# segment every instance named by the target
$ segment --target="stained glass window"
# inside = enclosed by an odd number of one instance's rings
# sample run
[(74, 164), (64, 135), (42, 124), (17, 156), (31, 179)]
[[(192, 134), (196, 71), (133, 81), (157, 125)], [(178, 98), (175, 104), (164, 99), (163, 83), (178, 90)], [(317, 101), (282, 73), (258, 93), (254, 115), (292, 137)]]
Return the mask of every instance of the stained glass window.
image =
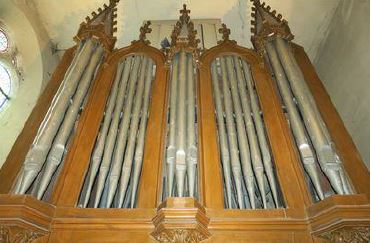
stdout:
[(0, 52), (3, 52), (7, 50), (8, 48), (8, 39), (5, 33), (0, 29)]
[(10, 99), (9, 97), (11, 89), (11, 79), (9, 73), (5, 67), (0, 64), (0, 109), (6, 102), (6, 101)]

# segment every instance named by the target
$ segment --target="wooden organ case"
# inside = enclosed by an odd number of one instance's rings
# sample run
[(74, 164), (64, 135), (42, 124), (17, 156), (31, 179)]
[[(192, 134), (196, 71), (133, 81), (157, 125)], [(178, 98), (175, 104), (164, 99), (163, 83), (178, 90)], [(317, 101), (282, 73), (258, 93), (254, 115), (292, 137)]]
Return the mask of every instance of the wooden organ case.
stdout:
[(172, 33), (170, 45), (162, 50), (151, 47), (145, 36), (151, 31), (149, 21), (140, 28), (140, 38), (127, 47), (114, 49), (117, 0), (110, 0), (110, 4), (86, 19), (75, 38), (77, 45), (67, 50), (19, 136), (0, 172), (0, 242), (223, 242), (227, 240), (231, 242), (369, 242), (369, 173), (303, 48), (291, 42), (293, 38), (286, 21), (263, 3), (253, 0), (253, 49), (243, 48), (229, 38), (230, 30), (223, 24), (219, 32), (223, 37), (218, 45), (208, 50), (199, 50), (196, 32), (185, 5)]

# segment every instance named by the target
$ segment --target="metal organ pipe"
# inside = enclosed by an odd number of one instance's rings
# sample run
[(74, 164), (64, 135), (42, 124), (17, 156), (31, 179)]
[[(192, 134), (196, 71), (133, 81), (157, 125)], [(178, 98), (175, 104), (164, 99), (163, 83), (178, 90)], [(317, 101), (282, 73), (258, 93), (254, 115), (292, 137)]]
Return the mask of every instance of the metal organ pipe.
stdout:
[[(220, 58), (221, 69), (222, 71), (222, 81), (223, 99), (224, 103), (226, 120), (228, 140), (229, 142), (229, 150), (231, 158), (232, 170), (234, 178), (237, 194), (238, 207), (241, 209), (244, 208), (243, 194), (242, 189), (243, 178), (242, 177), (239, 155), (237, 137), (236, 130), (233, 113), (233, 109), (231, 101), (231, 95), (228, 84), (225, 63), (224, 59)], [(251, 204), (255, 206), (254, 198), (252, 195)], [(254, 190), (254, 187), (248, 189), (250, 190)]]
[[(118, 189), (119, 207), (121, 200), (123, 201), (128, 185), (132, 168), (133, 159), (136, 142), (141, 109), (142, 107), (143, 96), (145, 83), (146, 68), (151, 68), (147, 64), (148, 58), (144, 57), (141, 64), (140, 75), (137, 86), (134, 101), (134, 106), (131, 113), (131, 118), (128, 138), (122, 169), (117, 171), (117, 172), (112, 169), (112, 172), (109, 178), (108, 197), (106, 206), (109, 207), (113, 198), (117, 185), (119, 175), (120, 176), (119, 188)], [(121, 171), (121, 177), (120, 175)]]
[(152, 80), (153, 65), (153, 61), (149, 60), (146, 76), (145, 86), (144, 90), (143, 105), (141, 113), (141, 117), (137, 139), (137, 144), (135, 150), (134, 160), (133, 179), (133, 185), (131, 195), (130, 207), (133, 208), (136, 201), (136, 195), (138, 187), (140, 173), (142, 165), (145, 136), (146, 128), (148, 116), (148, 110), (150, 97), (150, 93)]
[(30, 149), (27, 154), (16, 184), (13, 190), (15, 194), (24, 194), (28, 189), (40, 171), (45, 162), (48, 153), (54, 139), (63, 120), (64, 115), (70, 103), (70, 100), (75, 92), (76, 88), (83, 73), (89, 62), (95, 48), (99, 44), (95, 44), (92, 40), (88, 39), (81, 45), (83, 45), (78, 51), (70, 67), (66, 73), (61, 85), (56, 95), (53, 100), (49, 109), (41, 125)]
[(220, 145), (221, 157), (223, 168), (225, 184), (227, 195), (227, 200), (226, 204), (227, 208), (232, 208), (232, 190), (231, 169), (231, 165), (229, 151), (229, 147), (227, 138), (225, 125), (223, 113), (222, 98), (219, 86), (219, 79), (217, 71), (216, 62), (212, 63), (212, 81), (214, 97), (216, 109), (216, 114), (218, 129), (219, 141)]
[(278, 88), (281, 94), (284, 103), (286, 107), (291, 128), (295, 139), (305, 168), (308, 174), (311, 179), (319, 197), (322, 199), (324, 198), (324, 194), (321, 186), (320, 179), (315, 163), (316, 163), (315, 155), (311, 148), (309, 140), (306, 135), (305, 128), (300, 116), (296, 107), (295, 100), (291, 92), (290, 86), (285, 74), (284, 70), (281, 64), (276, 51), (272, 43), (266, 43), (266, 48), (276, 79)]
[[(96, 194), (94, 198), (94, 208), (98, 207), (106, 179), (108, 173), (110, 168), (111, 163), (111, 159), (113, 163), (120, 163), (122, 160), (123, 146), (126, 146), (121, 141), (120, 136), (127, 132), (120, 127), (124, 124), (122, 122), (119, 129), (119, 122), (122, 110), (124, 105), (124, 101), (126, 89), (121, 92), (122, 96), (118, 96), (119, 99), (121, 99), (122, 103), (117, 102), (115, 108), (113, 122), (112, 120), (111, 125), (105, 148), (105, 150), (99, 171), (97, 182), (97, 187)], [(130, 73), (133, 72), (135, 76), (139, 68), (140, 56), (136, 56), (134, 59), (133, 71), (130, 66), (125, 66), (124, 72), (123, 76), (123, 81), (127, 81), (124, 78), (128, 78)], [(136, 77), (134, 78), (130, 77), (128, 91), (133, 94), (136, 81)], [(121, 152), (121, 158), (117, 160), (117, 154)], [(113, 150), (115, 149), (113, 158), (112, 159)], [(129, 97), (125, 100), (129, 101)], [(114, 146), (116, 142), (116, 148)], [(125, 88), (127, 86), (125, 83)], [(132, 94), (130, 98), (132, 99)], [(121, 117), (124, 119), (124, 116)]]
[[(277, 183), (275, 179), (274, 170), (273, 163), (272, 165), (272, 160), (268, 143), (266, 137), (263, 123), (262, 119), (260, 115), (260, 110), (258, 98), (255, 93), (253, 85), (252, 80), (250, 69), (245, 61), (242, 61), (242, 66), (245, 80), (249, 94), (247, 95), (246, 100), (250, 101), (252, 113), (256, 131), (256, 133), (258, 140), (265, 170), (268, 180), (273, 196), (277, 208), (279, 206), (278, 197)], [(253, 132), (253, 126), (252, 124), (250, 131)]]
[[(236, 123), (237, 131), (238, 142), (242, 168), (249, 197), (252, 208), (255, 208), (254, 185), (254, 178), (253, 167), (257, 178), (257, 183), (262, 195), (264, 198), (263, 202), (265, 208), (265, 196), (264, 187), (263, 168), (262, 164), (256, 164), (257, 161), (253, 161), (255, 164), (252, 164), (250, 156), (250, 150), (243, 118), (241, 106), (235, 73), (231, 57), (223, 58), (226, 62), (227, 71), (231, 89), (233, 105)], [(222, 61), (222, 71), (223, 69), (223, 59)]]
[(175, 163), (176, 167), (176, 172), (177, 192), (179, 197), (183, 197), (184, 189), (184, 185), (186, 173), (186, 114), (185, 110), (186, 92), (186, 81), (187, 83), (186, 74), (187, 56), (185, 51), (181, 51), (180, 54), (179, 67), (179, 71), (177, 103), (177, 113), (176, 136), (176, 145), (177, 147)]
[(187, 160), (187, 172), (188, 180), (189, 196), (194, 198), (196, 176), (197, 162), (198, 150), (197, 152), (195, 125), (195, 97), (194, 86), (195, 86), (193, 62), (192, 57), (189, 53), (187, 56), (187, 117), (187, 154), (186, 158)]
[(101, 161), (103, 155), (105, 142), (108, 134), (108, 130), (110, 125), (117, 96), (122, 73), (126, 61), (121, 62), (117, 70), (112, 88), (112, 91), (109, 97), (108, 103), (106, 107), (103, 123), (93, 152), (91, 158), (91, 163), (87, 175), (87, 179), (85, 180), (83, 188), (79, 205), (81, 207), (86, 207), (88, 203), (93, 183)]
[(87, 67), (79, 83), (75, 94), (68, 109), (63, 122), (57, 134), (47, 158), (45, 168), (42, 174), (40, 183), (36, 193), (38, 199), (41, 199), (51, 179), (53, 174), (56, 170), (59, 164), (61, 163), (64, 152), (65, 152), (68, 138), (71, 133), (78, 115), (81, 106), (87, 93), (91, 83), (94, 77), (95, 72), (98, 67), (102, 57), (104, 51), (102, 47), (98, 46), (95, 50)]
[(176, 132), (176, 125), (177, 115), (176, 111), (177, 97), (178, 70), (179, 60), (179, 56), (178, 54), (174, 56), (172, 65), (171, 88), (170, 95), (169, 116), (169, 140), (167, 149), (166, 153), (166, 157), (167, 193), (168, 196), (172, 196), (173, 186), (174, 182), (175, 166), (176, 142), (175, 134)]
[(278, 37), (275, 42), (275, 46), (280, 60), (287, 76), (292, 90), (294, 94), (303, 117), (304, 122), (315, 149), (322, 169), (327, 176), (334, 190), (339, 194), (350, 194), (351, 192), (348, 180), (343, 170), (342, 164), (334, 149), (326, 128), (312, 97), (301, 72), (297, 69), (290, 56), (288, 48), (284, 40)]
[[(143, 57), (139, 55), (135, 57), (133, 68), (130, 74), (130, 80), (126, 96), (124, 109), (122, 113), (122, 117), (116, 142), (116, 145), (109, 174), (109, 178), (108, 183), (112, 187), (113, 183), (109, 181), (116, 181), (116, 185), (119, 177), (123, 162), (123, 158), (125, 154), (125, 150), (127, 142), (127, 138), (129, 127), (132, 111), (133, 102), (134, 100), (135, 90), (138, 80), (138, 75)], [(117, 207), (121, 207), (124, 199), (124, 193), (119, 191), (118, 199), (117, 203)], [(108, 192), (106, 193), (110, 193), (111, 189), (107, 186)], [(105, 207), (105, 202), (103, 202), (102, 206)], [(106, 207), (110, 207), (107, 204)]]

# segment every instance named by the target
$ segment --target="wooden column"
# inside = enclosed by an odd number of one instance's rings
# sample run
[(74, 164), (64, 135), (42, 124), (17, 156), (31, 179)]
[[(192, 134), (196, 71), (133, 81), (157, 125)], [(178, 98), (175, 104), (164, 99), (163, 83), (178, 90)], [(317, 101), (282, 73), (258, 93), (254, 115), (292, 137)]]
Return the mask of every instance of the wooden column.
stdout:
[(198, 97), (199, 131), (199, 153), (200, 163), (199, 178), (201, 189), (201, 201), (204, 206), (208, 208), (224, 208), (223, 187), (221, 163), (220, 162), (219, 148), (217, 140), (217, 130), (215, 112), (215, 108), (212, 91), (211, 68), (211, 58), (206, 58), (201, 60), (202, 64), (199, 69), (198, 90), (197, 99)]

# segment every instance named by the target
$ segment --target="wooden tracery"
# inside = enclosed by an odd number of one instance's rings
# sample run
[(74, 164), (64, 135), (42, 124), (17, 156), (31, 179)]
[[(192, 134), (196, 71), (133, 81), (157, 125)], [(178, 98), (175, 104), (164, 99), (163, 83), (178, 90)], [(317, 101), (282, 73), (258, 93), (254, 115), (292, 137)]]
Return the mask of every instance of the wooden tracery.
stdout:
[[(182, 23), (178, 24), (173, 33), (171, 47), (165, 52), (152, 47), (144, 35), (151, 30), (148, 22), (141, 28), (139, 40), (133, 41), (130, 46), (113, 50), (115, 17), (114, 9), (117, 2), (112, 0), (110, 4), (82, 25), (76, 40), (93, 39), (104, 46), (105, 54), (102, 64), (94, 80), (84, 109), (81, 114), (58, 177), (48, 200), (40, 201), (29, 195), (15, 195), (10, 193), (27, 152), (76, 52), (76, 46), (67, 51), (21, 133), (0, 173), (0, 240), (22, 239), (26, 241), (47, 242), (96, 242), (113, 241), (136, 242), (198, 242), (202, 240), (209, 242), (238, 241), (249, 242), (323, 242), (327, 240), (348, 239), (354, 238), (363, 240), (369, 238), (369, 189), (368, 185), (369, 175), (353, 143), (306, 54), (300, 46), (291, 43), (292, 50), (316, 103), (343, 160), (345, 169), (357, 194), (347, 195), (332, 195), (320, 201), (313, 200), (295, 142), (281, 105), (281, 99), (262, 48), (268, 39), (264, 35), (271, 33), (292, 40), (292, 35), (281, 35), (289, 30), (286, 22), (274, 27), (265, 21), (263, 28), (255, 24), (254, 34), (259, 34), (254, 40), (256, 50), (244, 48), (228, 38), (230, 32), (224, 24), (219, 31), (223, 37), (219, 44), (200, 55), (197, 45), (196, 33), (189, 18), (189, 11), (184, 7), (181, 11), (180, 22), (187, 24), (188, 37), (179, 36), (182, 30)], [(145, 136), (142, 165), (135, 208), (80, 208), (79, 202), (99, 134), (113, 88), (118, 67), (122, 59), (137, 55), (143, 55), (151, 59), (156, 67), (153, 77)], [(255, 209), (228, 209), (225, 196), (223, 168), (213, 83), (213, 63), (216, 58), (231, 56), (250, 67), (252, 83), (261, 112), (273, 166), (278, 198), (278, 202), (268, 209), (262, 207)], [(195, 83), (195, 103), (197, 118), (198, 162), (197, 168), (198, 182), (198, 197), (163, 197), (163, 180), (165, 171), (168, 121), (168, 107), (170, 99), (172, 60), (178, 51), (192, 53)], [(274, 21), (281, 21), (281, 17), (256, 0), (254, 11), (265, 11)]]

